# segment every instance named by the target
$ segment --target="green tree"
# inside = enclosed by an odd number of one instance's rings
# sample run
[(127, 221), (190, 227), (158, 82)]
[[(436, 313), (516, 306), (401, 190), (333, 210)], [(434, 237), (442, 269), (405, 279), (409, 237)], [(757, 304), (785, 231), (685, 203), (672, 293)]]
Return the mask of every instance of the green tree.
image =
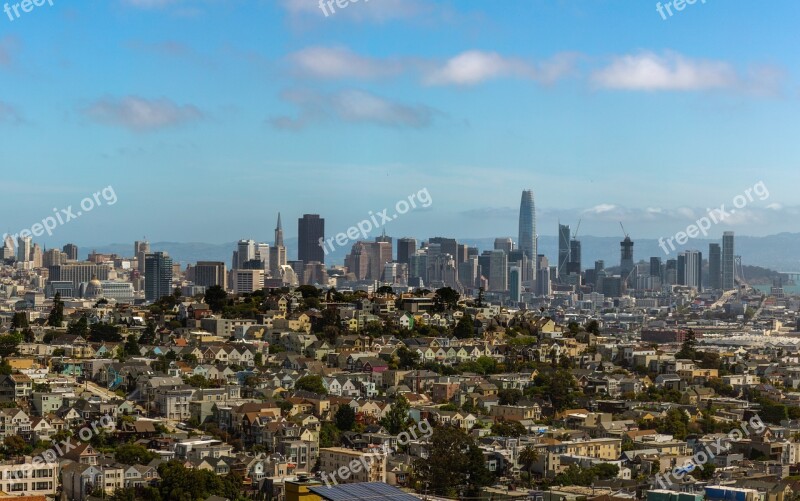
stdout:
[(475, 334), (475, 329), (473, 317), (469, 313), (464, 313), (462, 317), (459, 321), (455, 327), (453, 331), (453, 335), (458, 338), (461, 339), (473, 338)]
[(87, 337), (89, 332), (88, 321), (84, 315), (78, 321), (69, 324), (67, 330), (67, 334), (72, 335), (77, 335), (83, 337)]
[(342, 431), (352, 431), (356, 421), (356, 413), (350, 405), (341, 405), (338, 409), (334, 417), (334, 420), (337, 428)]
[(29, 452), (32, 448), (23, 438), (18, 435), (10, 435), (5, 438), (3, 442), (4, 449), (7, 455), (16, 456)]
[(493, 434), (504, 437), (519, 437), (527, 434), (527, 431), (523, 425), (517, 421), (508, 421), (498, 420), (493, 424), (491, 429)]
[(303, 390), (319, 394), (327, 394), (327, 390), (326, 390), (321, 376), (317, 375), (307, 375), (298, 379), (295, 384), (295, 389), (299, 390)]
[(129, 443), (118, 446), (115, 450), (115, 459), (119, 462), (127, 465), (146, 464), (159, 456), (142, 445), (134, 443)]
[(410, 408), (408, 400), (402, 394), (397, 396), (390, 409), (381, 420), (381, 424), (391, 435), (396, 435), (404, 431), (407, 427), (409, 419), (408, 413)]
[(227, 293), (220, 285), (215, 285), (207, 288), (205, 292), (204, 299), (205, 302), (214, 313), (219, 313), (223, 311), (227, 301)]
[[(112, 342), (117, 343), (122, 341), (122, 336), (120, 332), (120, 328), (118, 326), (104, 323), (96, 323), (91, 325), (89, 331), (88, 340), (94, 342)], [(85, 318), (81, 319), (85, 321)]]
[(27, 315), (25, 312), (17, 312), (13, 314), (10, 329), (16, 331), (25, 329), (29, 327), (29, 323)]
[(511, 388), (513, 389), (503, 389), (498, 391), (498, 396), (500, 405), (516, 405), (518, 401), (522, 398), (523, 394), (521, 390)]
[(438, 311), (443, 311), (446, 309), (454, 309), (457, 307), (457, 303), (460, 297), (460, 294), (450, 287), (443, 287), (435, 291), (434, 302), (434, 308)]
[(538, 461), (539, 459), (539, 454), (537, 449), (529, 445), (528, 445), (520, 452), (519, 461), (527, 471), (529, 480), (529, 487), (532, 483), (533, 467)]
[(454, 497), (460, 493), (467, 496), (473, 496), (477, 494), (480, 488), (490, 484), (492, 480), (492, 475), (486, 468), (481, 449), (475, 443), (474, 438), (457, 428), (448, 426), (441, 426), (434, 429), (431, 439), (428, 458), (414, 461), (415, 479), (418, 485), (418, 489), (449, 497)]
[(56, 327), (60, 327), (64, 319), (64, 304), (61, 298), (60, 292), (57, 292), (54, 298), (53, 302), (53, 306), (47, 320), (47, 325)]
[(15, 331), (8, 334), (0, 335), (0, 356), (5, 357), (11, 356), (17, 352), (18, 345), (23, 341), (23, 335), (20, 333)]

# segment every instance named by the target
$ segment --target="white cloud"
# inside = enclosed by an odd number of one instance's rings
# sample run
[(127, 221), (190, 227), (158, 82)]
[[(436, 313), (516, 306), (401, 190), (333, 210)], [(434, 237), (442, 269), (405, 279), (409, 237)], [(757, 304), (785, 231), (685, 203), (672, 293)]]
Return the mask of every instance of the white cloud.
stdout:
[(345, 48), (335, 47), (310, 47), (294, 53), (289, 56), (290, 61), (298, 73), (309, 77), (332, 79), (348, 78), (367, 79), (394, 75), (403, 71), (402, 63), (395, 61), (383, 60), (361, 56)]
[(296, 117), (283, 116), (275, 117), (269, 120), (273, 126), (286, 129), (301, 129), (313, 123), (334, 120), (352, 123), (367, 123), (393, 127), (410, 128), (421, 128), (431, 124), (438, 111), (423, 105), (411, 105), (391, 101), (367, 92), (356, 90), (347, 90), (329, 94), (323, 94), (312, 91), (301, 91), (296, 90), (283, 93), (283, 99), (297, 106), (299, 110)]
[(720, 61), (691, 59), (674, 52), (666, 52), (663, 56), (650, 52), (643, 52), (635, 55), (626, 55), (615, 57), (609, 65), (593, 73), (591, 79), (597, 86), (610, 89), (652, 91), (687, 91), (732, 88), (740, 86), (741, 82), (735, 70), (730, 64)]
[(587, 214), (589, 213), (596, 214), (601, 214), (610, 212), (615, 210), (618, 206), (611, 204), (600, 204), (586, 210), (582, 211)]
[(197, 121), (203, 119), (204, 115), (198, 108), (192, 105), (179, 105), (168, 99), (148, 99), (135, 96), (127, 96), (119, 99), (107, 98), (96, 101), (84, 110), (84, 114), (96, 122), (119, 126), (137, 131), (145, 131), (174, 126)]

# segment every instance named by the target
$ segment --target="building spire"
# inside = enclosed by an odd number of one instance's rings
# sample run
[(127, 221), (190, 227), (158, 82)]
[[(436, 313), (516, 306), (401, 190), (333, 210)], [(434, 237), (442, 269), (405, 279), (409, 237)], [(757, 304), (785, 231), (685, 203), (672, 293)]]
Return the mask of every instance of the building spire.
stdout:
[(280, 247), (284, 246), (283, 237), (283, 233), (281, 219), (281, 215), (279, 211), (277, 222), (277, 226), (275, 230), (275, 246), (280, 246)]

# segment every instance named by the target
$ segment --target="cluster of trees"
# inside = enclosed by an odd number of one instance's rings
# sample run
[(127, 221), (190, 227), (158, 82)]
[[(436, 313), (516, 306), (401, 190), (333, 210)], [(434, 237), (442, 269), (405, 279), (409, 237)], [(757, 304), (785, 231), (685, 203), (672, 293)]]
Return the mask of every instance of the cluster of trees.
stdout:
[(556, 476), (553, 480), (553, 485), (569, 485), (590, 486), (597, 480), (606, 480), (615, 478), (619, 473), (619, 466), (607, 463), (600, 463), (587, 468), (582, 468), (574, 464), (569, 466), (565, 471)]
[(248, 498), (243, 493), (242, 477), (234, 473), (224, 476), (219, 476), (210, 471), (204, 470), (188, 469), (177, 461), (170, 461), (159, 466), (158, 471), (161, 479), (157, 487), (145, 487), (118, 489), (109, 499), (113, 501), (137, 501), (143, 499), (154, 501), (194, 501), (208, 498), (212, 496), (218, 496), (235, 501), (244, 501)]
[(444, 496), (453, 497), (459, 495), (467, 497), (475, 497), (479, 495), (480, 488), (491, 484), (494, 480), (492, 473), (486, 468), (482, 451), (477, 445), (474, 438), (457, 428), (446, 426), (441, 426), (434, 429), (428, 459), (417, 459), (414, 463), (414, 481), (418, 491)]
[(550, 401), (557, 412), (573, 407), (577, 398), (582, 395), (577, 382), (572, 374), (569, 370), (562, 368), (558, 368), (549, 371), (545, 370), (540, 371), (534, 378), (534, 384), (525, 389), (525, 395), (541, 398)]

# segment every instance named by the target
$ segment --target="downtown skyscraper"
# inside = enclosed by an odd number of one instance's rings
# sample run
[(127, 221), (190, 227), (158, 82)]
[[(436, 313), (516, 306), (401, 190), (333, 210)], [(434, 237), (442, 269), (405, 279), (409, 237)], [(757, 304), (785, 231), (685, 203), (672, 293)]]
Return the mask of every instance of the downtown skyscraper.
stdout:
[(305, 263), (314, 262), (324, 263), (325, 259), (325, 252), (321, 244), (324, 238), (324, 230), (325, 220), (317, 214), (305, 214), (303, 217), (298, 219), (298, 260)]
[(730, 231), (723, 232), (722, 245), (722, 267), (721, 271), (722, 289), (726, 291), (735, 289), (735, 268), (734, 245), (734, 232)]
[(521, 251), (526, 255), (531, 262), (535, 262), (537, 255), (536, 224), (536, 218), (534, 198), (532, 190), (524, 190), (522, 193), (520, 206), (519, 217), (518, 246)]

